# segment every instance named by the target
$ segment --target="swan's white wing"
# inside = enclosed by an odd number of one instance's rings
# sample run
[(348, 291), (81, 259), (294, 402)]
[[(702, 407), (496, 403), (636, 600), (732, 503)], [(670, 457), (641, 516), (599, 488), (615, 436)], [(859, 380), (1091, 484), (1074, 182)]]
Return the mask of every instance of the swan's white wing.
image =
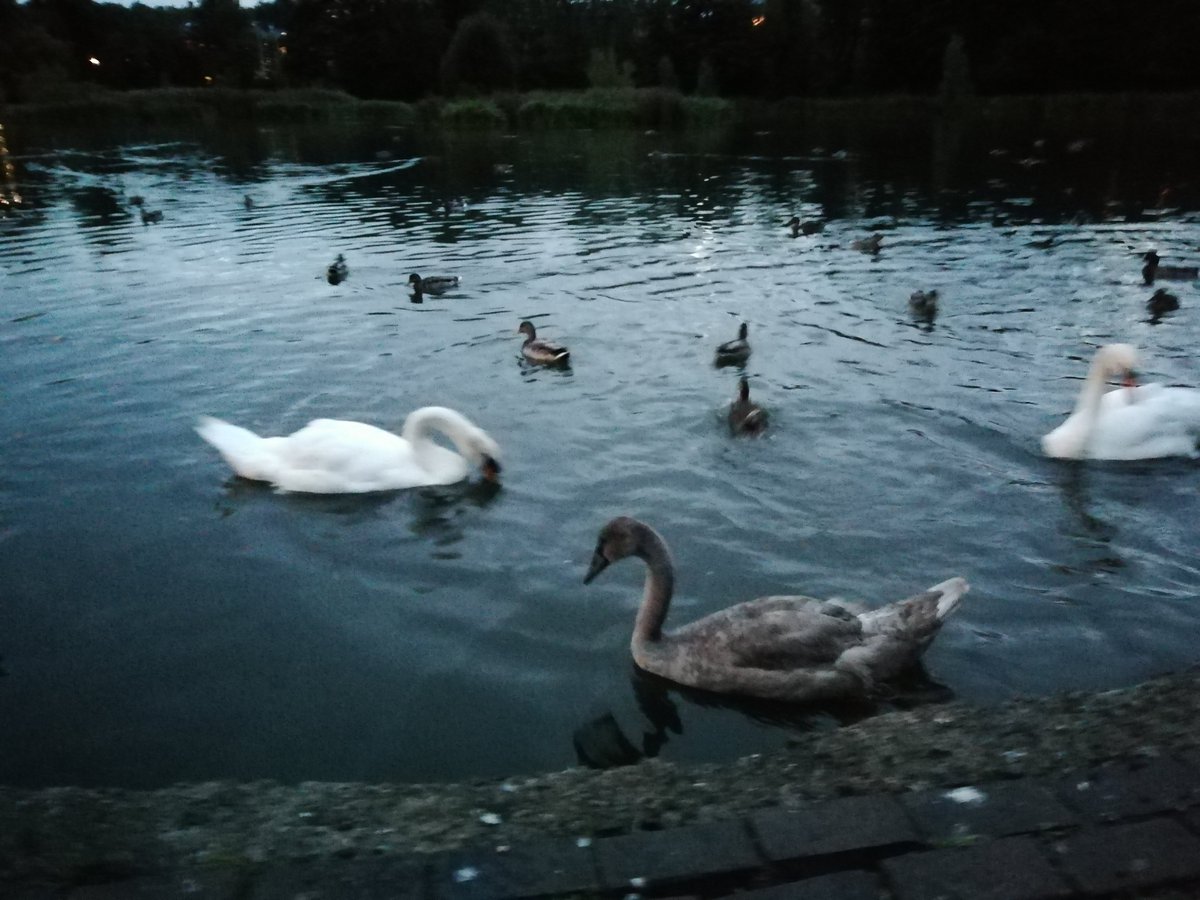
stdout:
[(399, 455), (412, 454), (409, 442), (390, 432), (364, 423), (327, 419), (317, 419), (287, 437), (269, 439), (281, 462), (297, 468), (323, 468), (347, 472), (360, 468), (374, 470), (395, 459)]
[(408, 441), (388, 431), (364, 423), (318, 418), (288, 437), (265, 439), (279, 462), (274, 483), (283, 490), (313, 493), (345, 493), (395, 489), (431, 483), (426, 472), (415, 457), (412, 446)]
[(1200, 438), (1200, 391), (1186, 388), (1173, 388), (1152, 384), (1132, 390), (1122, 389), (1109, 392), (1102, 399), (1098, 416), (1088, 443), (1088, 454), (1091, 458), (1121, 460), (1145, 459), (1169, 456), (1195, 456)]

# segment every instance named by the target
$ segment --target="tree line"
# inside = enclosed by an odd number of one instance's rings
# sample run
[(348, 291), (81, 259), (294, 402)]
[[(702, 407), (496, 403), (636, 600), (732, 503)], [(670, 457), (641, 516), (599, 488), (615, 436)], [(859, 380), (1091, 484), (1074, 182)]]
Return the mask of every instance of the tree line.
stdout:
[(0, 101), (19, 102), (57, 96), (88, 82), (120, 90), (168, 86), (335, 87), (360, 97), (404, 100), (510, 91), (653, 86), (718, 96), (766, 99), (937, 92), (952, 55), (955, 77), (979, 94), (1188, 90), (1200, 87), (1194, 47), (1200, 46), (1200, 3), (1190, 0), (931, 0), (272, 0), (244, 10), (236, 0), (202, 0), (185, 9), (66, 0), (0, 0)]

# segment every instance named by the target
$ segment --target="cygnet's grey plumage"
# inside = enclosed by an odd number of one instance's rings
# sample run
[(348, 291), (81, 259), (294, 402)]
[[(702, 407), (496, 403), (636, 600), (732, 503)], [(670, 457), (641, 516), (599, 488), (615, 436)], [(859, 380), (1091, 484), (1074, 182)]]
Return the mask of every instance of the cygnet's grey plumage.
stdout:
[(861, 698), (870, 695), (878, 684), (895, 677), (917, 661), (969, 588), (963, 577), (950, 578), (910, 598), (864, 613), (847, 604), (799, 596), (770, 596), (739, 603), (670, 632), (662, 630), (674, 589), (674, 567), (665, 542), (650, 526), (630, 517), (616, 517), (602, 528), (585, 582), (589, 582), (611, 563), (632, 555), (646, 562), (647, 576), (631, 642), (632, 658), (640, 668), (681, 684), (714, 692), (795, 702)]

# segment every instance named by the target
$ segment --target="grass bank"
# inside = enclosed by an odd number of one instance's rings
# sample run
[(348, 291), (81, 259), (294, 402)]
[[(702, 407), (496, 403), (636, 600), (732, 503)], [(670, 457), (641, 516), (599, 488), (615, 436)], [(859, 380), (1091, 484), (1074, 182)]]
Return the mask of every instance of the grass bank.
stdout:
[(356, 122), (475, 129), (617, 127), (670, 128), (717, 124), (734, 120), (735, 104), (717, 98), (685, 96), (676, 91), (649, 89), (516, 93), (483, 98), (450, 99), (430, 98), (413, 104), (397, 101), (361, 100), (339, 91), (314, 89), (280, 91), (170, 88), (153, 90), (117, 92), (94, 89), (59, 99), (4, 106), (0, 113), (5, 121), (127, 122), (153, 124), (202, 121), (208, 124), (250, 122)]
[[(39, 102), (0, 106), (0, 122), (51, 121), (163, 124), (200, 121), (206, 124), (340, 122), (473, 130), (620, 128), (678, 130), (736, 125), (760, 129), (835, 132), (842, 128), (894, 134), (896, 130), (932, 124), (945, 116), (936, 97), (905, 95), (847, 98), (797, 98), (769, 101), (694, 96), (659, 88), (513, 93), (462, 99), (427, 98), (414, 104), (397, 101), (361, 100), (337, 90), (305, 89), (270, 91), (215, 88), (172, 88), (119, 92), (90, 87)], [(1185, 140), (1200, 135), (1200, 121), (1191, 114), (1200, 104), (1200, 92), (1148, 94), (1120, 93), (971, 98), (959, 106), (952, 119), (981, 130), (1064, 133), (1135, 127), (1167, 132)]]

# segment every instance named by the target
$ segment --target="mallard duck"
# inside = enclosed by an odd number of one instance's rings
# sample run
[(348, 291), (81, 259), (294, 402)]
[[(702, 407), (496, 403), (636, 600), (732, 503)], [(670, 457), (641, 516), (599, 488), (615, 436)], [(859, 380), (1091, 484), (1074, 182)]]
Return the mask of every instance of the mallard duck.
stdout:
[(1177, 280), (1194, 280), (1200, 277), (1200, 267), (1192, 266), (1163, 266), (1156, 251), (1152, 250), (1144, 254), (1143, 259), (1147, 262), (1143, 267), (1142, 272), (1145, 284), (1152, 285), (1156, 279)]
[(330, 285), (338, 285), (348, 277), (348, 268), (343, 255), (339, 253), (334, 262), (327, 267), (326, 277)]
[(720, 344), (716, 350), (715, 364), (719, 366), (743, 364), (751, 355), (751, 348), (748, 342), (748, 325), (744, 322), (739, 325), (738, 337), (733, 340)]
[[(499, 448), (492, 438), (461, 414), (445, 407), (423, 407), (412, 412), (406, 419), (400, 435), (357, 421), (317, 419), (287, 437), (261, 437), (248, 430), (211, 417), (202, 417), (196, 427), (198, 434), (216, 449), (240, 477), (270, 483), (280, 490), (307, 493), (361, 493), (456, 483), (468, 476), (468, 463), (478, 466), (486, 480), (495, 481), (500, 471)], [(429, 435), (434, 431), (444, 434), (459, 449), (457, 453), (435, 443)]]
[(875, 233), (866, 238), (856, 239), (851, 243), (851, 249), (862, 252), (873, 254), (878, 254), (881, 249), (883, 237), (880, 233)]
[(538, 339), (534, 325), (528, 321), (522, 321), (519, 326), (518, 333), (524, 334), (526, 337), (521, 349), (523, 357), (530, 363), (545, 365), (568, 365), (570, 361), (570, 351), (565, 347), (559, 344)]
[(785, 225), (792, 229), (792, 237), (796, 237), (802, 234), (808, 236), (819, 233), (824, 230), (824, 223), (820, 221), (808, 220), (802, 222), (798, 217), (794, 216)]
[(1156, 321), (1166, 313), (1178, 310), (1180, 306), (1178, 297), (1163, 288), (1158, 288), (1147, 302), (1147, 308), (1152, 321)]
[(799, 596), (770, 596), (742, 602), (670, 632), (662, 630), (674, 589), (675, 571), (665, 540), (653, 528), (631, 517), (617, 517), (603, 526), (584, 583), (589, 583), (611, 563), (637, 555), (648, 566), (644, 589), (631, 640), (632, 658), (640, 668), (683, 685), (715, 692), (797, 702), (860, 698), (871, 695), (878, 684), (896, 676), (915, 663), (969, 588), (963, 577), (952, 578), (910, 598), (872, 611), (860, 611), (847, 604)]
[[(1172, 456), (1195, 456), (1200, 445), (1200, 390), (1156, 384), (1135, 385), (1136, 350), (1128, 344), (1110, 344), (1097, 349), (1073, 412), (1063, 423), (1042, 438), (1042, 448), (1046, 456), (1071, 459), (1135, 460)], [(1124, 387), (1106, 393), (1106, 381), (1113, 376), (1123, 377)]]
[(729, 428), (734, 435), (758, 435), (764, 432), (768, 423), (768, 415), (766, 411), (749, 399), (749, 386), (746, 378), (742, 377), (739, 381), (739, 389), (737, 397), (731, 404), (728, 415)]
[(939, 295), (936, 289), (926, 291), (918, 290), (912, 293), (909, 298), (909, 308), (914, 316), (931, 321), (937, 316)]
[(420, 302), (420, 298), (425, 294), (438, 295), (445, 293), (453, 288), (458, 286), (460, 282), (460, 276), (439, 275), (423, 277), (416, 273), (411, 273), (407, 281), (413, 288), (415, 302)]
[(162, 210), (147, 210), (143, 208), (140, 213), (142, 223), (145, 225), (162, 222), (164, 215)]

